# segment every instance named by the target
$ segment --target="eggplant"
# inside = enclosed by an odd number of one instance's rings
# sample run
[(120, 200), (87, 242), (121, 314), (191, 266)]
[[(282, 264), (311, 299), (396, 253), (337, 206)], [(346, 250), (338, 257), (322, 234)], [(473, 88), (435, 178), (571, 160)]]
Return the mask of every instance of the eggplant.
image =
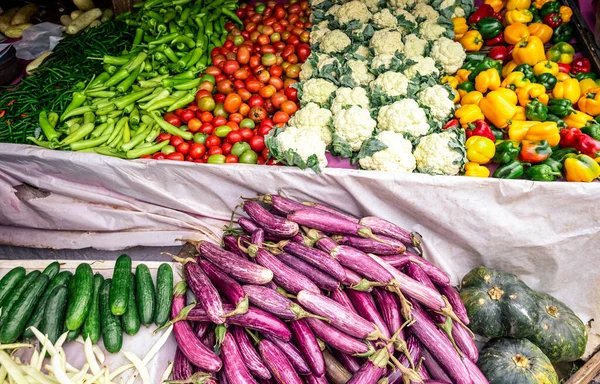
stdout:
[(338, 360), (350, 373), (354, 374), (360, 369), (363, 364), (363, 360), (361, 358), (337, 351), (333, 351), (334, 355)]
[(288, 220), (296, 223), (299, 225), (325, 232), (326, 233), (330, 233), (346, 235), (351, 235), (369, 238), (377, 239), (372, 232), (370, 228), (348, 220), (338, 215), (316, 209), (308, 208), (290, 212), (287, 216)]
[(293, 242), (286, 242), (282, 247), (284, 251), (289, 253), (318, 268), (322, 271), (330, 275), (337, 280), (340, 281), (344, 280), (346, 277), (345, 271), (338, 261), (331, 257), (330, 254), (315, 248), (308, 247), (304, 245)]
[(243, 202), (243, 210), (249, 215), (251, 219), (267, 232), (273, 235), (288, 238), (296, 235), (299, 231), (299, 227), (297, 223), (292, 220), (287, 220), (272, 214), (264, 208), (258, 203), (250, 201)]
[(433, 264), (421, 257), (410, 252), (406, 252), (406, 255), (382, 256), (380, 258), (396, 268), (400, 269), (407, 265), (409, 262), (415, 263), (421, 267), (434, 283), (438, 286), (448, 286), (450, 283), (450, 279), (449, 275)]
[(322, 351), (326, 367), (326, 376), (331, 384), (344, 384), (348, 382), (351, 378), (352, 374), (346, 370), (342, 364), (333, 356), (329, 350), (325, 349)]
[(337, 242), (340, 244), (347, 245), (366, 253), (372, 253), (378, 255), (391, 255), (404, 254), (406, 251), (406, 247), (401, 241), (385, 236), (379, 236), (380, 240), (384, 241), (385, 243), (368, 238), (365, 238), (353, 236), (342, 236)]
[(176, 351), (173, 363), (173, 369), (172, 374), (174, 380), (186, 380), (190, 378), (194, 373), (194, 369), (192, 365), (180, 348), (177, 348)]
[(284, 353), (275, 344), (268, 340), (264, 339), (259, 344), (259, 351), (265, 363), (271, 372), (275, 381), (280, 384), (304, 384), (296, 372)]
[(445, 296), (452, 307), (454, 312), (464, 325), (468, 325), (470, 322), (466, 309), (459, 295), (457, 290), (452, 286), (440, 286), (439, 289), (440, 293)]
[(306, 208), (303, 204), (276, 194), (267, 194), (259, 196), (258, 200), (269, 206), (276, 212), (281, 215), (285, 216), (292, 211)]
[(464, 359), (463, 362), (468, 372), (473, 383), (474, 384), (489, 384), (489, 381), (487, 379), (475, 363), (469, 359)]
[(278, 339), (274, 337), (266, 335), (266, 339), (270, 340), (274, 344), (284, 353), (288, 360), (299, 375), (307, 375), (311, 373), (311, 369), (308, 365), (302, 354), (296, 346), (291, 342), (285, 342)]
[(339, 245), (331, 250), (330, 254), (344, 266), (354, 271), (372, 281), (383, 283), (389, 283), (393, 278), (392, 274), (376, 262), (367, 254), (361, 251), (351, 247), (343, 245)]
[(254, 230), (251, 235), (251, 243), (256, 245), (261, 247), (265, 240), (265, 234), (263, 229), (261, 228), (257, 228), (259, 229)]
[(305, 377), (305, 379), (307, 384), (329, 384), (329, 383), (325, 375), (319, 376), (313, 375), (315, 374), (311, 374)]
[(358, 223), (360, 219), (354, 216), (338, 210), (329, 206), (313, 202), (302, 202), (302, 204), (306, 206), (324, 211), (344, 219), (351, 222)]
[(223, 295), (228, 301), (236, 306), (236, 308), (234, 312), (227, 315), (241, 314), (246, 312), (248, 308), (248, 298), (239, 283), (220, 270), (219, 268), (209, 261), (201, 259), (197, 262), (201, 268), (208, 277), (217, 290), (223, 294)]
[(369, 228), (375, 234), (388, 236), (396, 239), (404, 243), (405, 245), (421, 249), (421, 240), (419, 236), (404, 229), (395, 224), (381, 218), (370, 216), (372, 217), (364, 217), (360, 219), (359, 224)]
[(246, 260), (241, 259), (236, 255), (221, 248), (216, 245), (209, 242), (203, 242), (197, 247), (202, 256), (215, 264), (224, 272), (236, 280), (248, 284), (265, 284), (269, 282), (273, 279), (273, 272), (267, 268), (261, 266)]
[(350, 289), (347, 294), (354, 306), (358, 314), (375, 325), (388, 340), (392, 335), (377, 308), (374, 300), (371, 294)]
[(202, 269), (196, 262), (186, 262), (183, 267), (186, 281), (188, 285), (196, 297), (199, 303), (206, 311), (211, 322), (218, 324), (224, 323), (224, 315), (225, 315), (219, 293), (209, 278)]
[(246, 254), (240, 249), (238, 245), (238, 241), (236, 237), (229, 235), (225, 235), (223, 239), (224, 248), (228, 251), (234, 255), (239, 257), (239, 258), (244, 260), (248, 260), (248, 258)]
[(301, 307), (277, 291), (263, 286), (250, 285), (246, 285), (242, 288), (253, 305), (278, 317), (287, 320), (297, 320), (306, 317), (315, 317)]
[(332, 347), (344, 353), (351, 355), (358, 355), (367, 354), (373, 350), (370, 345), (362, 341), (352, 337), (337, 329), (331, 326), (324, 321), (318, 319), (308, 318), (306, 320), (316, 336)]
[(423, 362), (423, 366), (426, 367), (427, 371), (433, 380), (439, 380), (442, 382), (453, 383), (449, 377), (444, 370), (437, 361), (426, 349), (422, 349)]
[(264, 267), (269, 269), (273, 274), (273, 281), (287, 291), (296, 294), (302, 290), (306, 290), (317, 293), (320, 292), (319, 287), (307, 277), (285, 264), (276, 257), (264, 249), (258, 248), (255, 258), (257, 263)]
[(331, 292), (330, 294), (330, 298), (337, 302), (346, 308), (356, 314), (359, 314), (352, 303), (346, 292), (347, 291), (342, 289), (338, 289), (336, 290)]
[[(392, 335), (396, 333), (396, 331), (402, 327), (402, 321), (400, 313), (400, 304), (396, 295), (382, 288), (378, 287), (373, 290), (374, 298), (380, 313), (389, 331)], [(400, 333), (399, 337), (404, 339), (404, 328)]]
[(209, 322), (196, 322), (194, 328), (197, 337), (202, 340), (208, 332), (212, 329), (213, 323)]
[(462, 354), (474, 363), (478, 362), (479, 353), (475, 342), (470, 332), (461, 324), (454, 322), (452, 326), (452, 335), (455, 342)]
[(376, 384), (383, 375), (387, 366), (389, 359), (389, 352), (384, 348), (379, 350), (371, 356), (368, 359), (363, 365), (352, 377), (348, 382), (348, 384)]
[(304, 319), (291, 321), (289, 324), (294, 338), (305, 360), (308, 364), (312, 373), (317, 376), (322, 377), (325, 373), (325, 364), (321, 350), (316, 337), (308, 324)]
[(293, 268), (305, 276), (309, 278), (321, 289), (328, 291), (332, 291), (337, 290), (340, 285), (340, 282), (330, 275), (300, 259), (284, 252), (277, 257), (291, 268)]
[(223, 362), (223, 368), (229, 383), (236, 384), (258, 384), (248, 370), (243, 361), (243, 356), (240, 351), (234, 338), (228, 331), (223, 340), (221, 347), (221, 355)]
[[(421, 347), (418, 340), (416, 339), (414, 335), (411, 334), (407, 337), (406, 342), (407, 350), (409, 354), (414, 365), (417, 366), (421, 358)], [(402, 383), (402, 372), (396, 369), (388, 378), (390, 384), (398, 384)], [(406, 355), (404, 353), (398, 357), (399, 362), (406, 368), (412, 368), (411, 363)], [(421, 376), (422, 380), (426, 377)], [(420, 376), (422, 372), (418, 372)]]
[(250, 372), (256, 377), (263, 380), (267, 380), (271, 378), (271, 374), (267, 367), (262, 360), (256, 351), (245, 329), (237, 326), (233, 326), (229, 328), (237, 344), (244, 363)]

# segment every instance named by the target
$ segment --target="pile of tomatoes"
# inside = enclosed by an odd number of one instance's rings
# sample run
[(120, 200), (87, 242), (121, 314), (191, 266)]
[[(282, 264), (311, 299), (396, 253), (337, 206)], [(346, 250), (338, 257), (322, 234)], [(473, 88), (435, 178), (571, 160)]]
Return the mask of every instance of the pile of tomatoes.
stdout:
[(200, 85), (194, 101), (187, 107), (164, 115), (165, 121), (194, 133), (193, 140), (185, 141), (179, 137), (161, 134), (156, 141), (170, 140), (170, 144), (151, 157), (157, 159), (183, 160), (205, 163), (225, 163), (276, 164), (269, 156), (264, 137), (275, 127), (283, 127), (299, 107), (297, 89), (290, 87), (298, 81), (300, 66), (310, 55), (309, 37), (310, 13), (308, 1), (291, 0), (286, 4), (279, 4), (274, 1), (241, 6), (236, 12), (245, 25), (242, 31), (232, 23), (225, 24), (229, 35), (224, 45), (213, 49), (211, 66), (207, 67), (202, 76)]

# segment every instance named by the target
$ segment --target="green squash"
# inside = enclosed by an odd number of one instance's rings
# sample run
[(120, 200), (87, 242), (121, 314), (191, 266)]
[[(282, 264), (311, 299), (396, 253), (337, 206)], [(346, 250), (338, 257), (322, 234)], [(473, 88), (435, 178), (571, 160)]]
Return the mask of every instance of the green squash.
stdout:
[(490, 384), (558, 384), (559, 381), (558, 376), (549, 360), (538, 347), (526, 339), (494, 339), (487, 343), (481, 351), (477, 365), (488, 380)]
[(538, 346), (552, 362), (568, 362), (573, 361), (582, 356), (585, 351), (588, 337), (585, 325), (577, 315), (563, 303), (555, 298), (547, 294), (538, 292), (535, 296), (537, 304), (538, 321), (533, 326), (533, 334), (527, 338)]
[(492, 338), (504, 337), (523, 338), (528, 337), (533, 331), (532, 326), (537, 320), (537, 308), (533, 291), (513, 274), (508, 273), (483, 267), (478, 267), (469, 272), (463, 279), (460, 296), (466, 308), (470, 322), (469, 326), (472, 331), (480, 335)]

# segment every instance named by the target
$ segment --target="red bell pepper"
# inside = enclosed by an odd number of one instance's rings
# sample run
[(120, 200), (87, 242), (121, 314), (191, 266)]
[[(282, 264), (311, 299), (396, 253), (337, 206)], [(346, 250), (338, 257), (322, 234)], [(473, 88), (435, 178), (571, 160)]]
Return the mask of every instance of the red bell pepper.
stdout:
[(576, 136), (575, 141), (575, 149), (584, 154), (594, 158), (600, 155), (600, 141), (597, 140), (586, 134), (581, 133), (580, 135)]
[(578, 135), (579, 137), (582, 133), (580, 129), (572, 127), (573, 128), (565, 128), (560, 130), (560, 140), (559, 144), (561, 148), (575, 148)]
[(466, 135), (468, 139), (472, 136), (480, 136), (488, 138), (494, 142), (496, 141), (496, 137), (495, 137), (493, 132), (487, 123), (483, 120), (476, 120), (472, 122), (474, 123), (469, 124), (466, 130)]
[(445, 130), (458, 127), (460, 126), (459, 121), (458, 119), (453, 119), (449, 121), (443, 126), (443, 130)]
[(494, 16), (493, 16), (495, 12), (492, 6), (488, 4), (484, 4), (476, 10), (469, 18), (469, 20), (468, 20), (470, 24), (474, 24), (481, 20), (482, 18), (489, 17), (496, 17)]
[(509, 55), (508, 53), (508, 49), (504, 46), (496, 46), (492, 47), (488, 55), (491, 59), (496, 60), (501, 60), (505, 64), (508, 59)]
[(490, 16), (495, 18), (498, 19), (501, 23), (503, 22), (503, 18), (502, 14), (498, 12), (495, 12)]
[(559, 72), (567, 73), (567, 74), (569, 73), (571, 69), (571, 65), (569, 64), (558, 63)]
[(496, 37), (486, 40), (485, 41), (485, 45), (488, 46), (495, 46), (503, 43), (504, 41), (504, 36), (502, 32), (500, 32)]
[(571, 64), (571, 73), (575, 75), (579, 73), (587, 73), (591, 71), (591, 64), (588, 58), (578, 58), (578, 59), (574, 59), (572, 63)]
[(511, 57), (512, 57), (512, 55), (515, 45), (509, 45), (507, 46), (508, 56)]
[(555, 29), (562, 24), (562, 19), (559, 13), (550, 13), (542, 18), (543, 23), (547, 25), (553, 29)]

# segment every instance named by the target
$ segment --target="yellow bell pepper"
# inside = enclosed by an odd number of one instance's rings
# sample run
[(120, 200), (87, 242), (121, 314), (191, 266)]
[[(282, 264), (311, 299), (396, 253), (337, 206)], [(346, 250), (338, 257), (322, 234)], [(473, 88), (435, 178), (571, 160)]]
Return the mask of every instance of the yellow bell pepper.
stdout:
[(503, 66), (502, 73), (502, 77), (505, 78), (511, 73), (515, 70), (514, 69), (519, 65), (513, 60), (512, 60)]
[(530, 35), (530, 32), (527, 26), (524, 24), (518, 22), (512, 24), (508, 26), (504, 29), (504, 40), (509, 44), (516, 44), (523, 39), (527, 39)]
[(490, 139), (486, 137), (480, 136), (472, 136), (466, 141), (465, 145), (467, 149), (467, 159), (471, 162), (479, 164), (485, 164), (490, 162), (493, 157), (495, 153), (495, 146), (494, 142)]
[(564, 5), (559, 8), (559, 12), (563, 23), (567, 23), (571, 20), (573, 13), (572, 9), (569, 7)]
[(502, 82), (500, 87), (507, 88), (514, 90), (520, 88), (530, 83), (529, 79), (526, 78), (524, 72), (511, 72)]
[(455, 76), (458, 81), (459, 84), (469, 81), (468, 78), (471, 73), (471, 71), (464, 69), (459, 69), (456, 74)]
[(539, 37), (535, 36), (531, 36), (528, 38), (522, 40), (515, 45), (512, 55), (514, 60), (517, 65), (522, 64), (528, 64), (532, 66), (545, 59), (545, 54), (544, 45), (542, 41)]
[(577, 155), (579, 156), (566, 158), (564, 162), (564, 167), (566, 171), (566, 180), (572, 182), (591, 182), (600, 176), (600, 165), (587, 155)]
[(545, 73), (549, 73), (555, 76), (558, 74), (559, 70), (558, 64), (551, 61), (545, 60), (543, 60), (536, 64), (533, 68), (535, 75), (538, 76), (541, 74)]
[[(580, 81), (579, 80), (580, 90), (582, 94), (586, 92), (588, 90), (592, 88), (596, 88), (600, 86), (600, 81), (588, 78)], [(561, 81), (563, 80), (558, 79)]]
[(547, 105), (549, 97), (546, 93), (546, 89), (543, 85), (535, 83), (531, 83), (529, 84), (517, 89), (516, 92), (518, 97), (519, 105), (526, 107), (529, 103), (533, 97), (542, 103), (542, 104)]
[(515, 9), (506, 12), (504, 16), (504, 24), (507, 26), (516, 22), (519, 22), (523, 24), (529, 24), (533, 19), (533, 14), (527, 9)]
[(516, 9), (520, 10), (529, 9), (531, 5), (531, 0), (508, 0), (506, 6), (506, 10), (509, 11), (516, 10)]
[(517, 111), (514, 116), (513, 115), (512, 121), (525, 121), (527, 120), (525, 110), (525, 108), (519, 105), (520, 106), (516, 106)]
[(455, 111), (455, 116), (461, 124), (463, 128), (467, 127), (469, 123), (471, 123), (476, 120), (483, 120), (485, 117), (482, 112), (478, 105), (471, 104), (463, 105)]
[(581, 95), (581, 92), (578, 80), (574, 78), (570, 78), (568, 79), (557, 83), (552, 93), (553, 97), (559, 99), (565, 98), (570, 100), (573, 104), (577, 103)]
[(456, 89), (459, 83), (457, 78), (454, 76), (444, 76), (443, 78), (442, 76), (441, 83), (443, 84), (447, 83), (449, 84), (451, 88)]
[(557, 81), (561, 82), (571, 78), (569, 74), (564, 72), (560, 72), (556, 75)]
[(464, 105), (472, 104), (475, 105), (479, 105), (480, 102), (483, 97), (482, 93), (478, 91), (471, 91), (461, 98), (461, 104)]
[(500, 88), (495, 91), (495, 92), (500, 95), (507, 101), (512, 104), (516, 106), (518, 101), (518, 98), (516, 94), (513, 90), (506, 88)]
[(579, 111), (575, 111), (568, 116), (562, 119), (567, 125), (568, 127), (581, 128), (585, 126), (588, 122), (593, 120), (593, 117), (583, 112)]
[(465, 166), (465, 176), (476, 177), (486, 178), (489, 177), (490, 173), (489, 169), (486, 167), (474, 162), (468, 162)]
[(534, 3), (533, 3), (536, 9), (540, 9), (544, 4), (551, 1), (556, 1), (554, 0), (534, 0)]
[(525, 140), (536, 141), (546, 140), (551, 147), (558, 145), (560, 141), (560, 136), (558, 127), (556, 122), (541, 122), (530, 127), (526, 133)]
[(600, 115), (600, 88), (591, 88), (586, 91), (581, 97), (578, 102), (579, 110), (592, 116)]
[(520, 142), (525, 139), (529, 129), (540, 122), (534, 121), (513, 121), (509, 126), (508, 133), (510, 140)]
[(480, 32), (475, 30), (469, 30), (460, 38), (459, 42), (467, 52), (475, 52), (480, 50), (483, 45), (484, 41)]
[(456, 41), (460, 40), (467, 31), (468, 31), (469, 27), (466, 18), (462, 17), (455, 17), (451, 19), (453, 23), (453, 28), (455, 35), (454, 40)]
[(475, 81), (475, 89), (480, 92), (485, 93), (499, 88), (501, 83), (500, 78), (498, 71), (495, 68), (491, 68), (481, 72), (476, 76)]
[(553, 34), (552, 28), (545, 24), (541, 23), (532, 23), (528, 25), (528, 30), (530, 35), (539, 37), (544, 44), (550, 41)]
[(484, 3), (490, 5), (494, 10), (494, 12), (499, 12), (504, 8), (506, 4), (504, 1), (500, 0), (485, 0)]
[(503, 88), (488, 93), (479, 103), (479, 107), (485, 117), (495, 126), (499, 128), (505, 128), (509, 124), (516, 112), (516, 100), (505, 91), (513, 92), (507, 89)]

